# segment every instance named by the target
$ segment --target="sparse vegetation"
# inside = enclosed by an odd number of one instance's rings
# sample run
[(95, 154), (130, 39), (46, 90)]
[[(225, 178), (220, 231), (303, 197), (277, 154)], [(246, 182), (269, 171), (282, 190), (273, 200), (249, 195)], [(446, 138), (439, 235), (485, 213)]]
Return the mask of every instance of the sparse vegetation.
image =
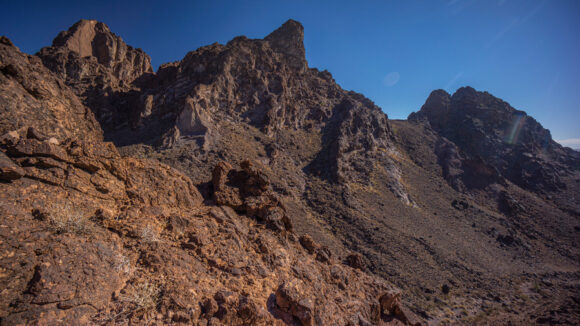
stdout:
[(156, 285), (148, 282), (143, 282), (145, 283), (140, 283), (133, 287), (129, 289), (126, 293), (119, 296), (120, 301), (134, 306), (132, 310), (136, 312), (150, 309), (156, 306), (159, 296), (160, 292), (160, 288)]
[(157, 230), (152, 226), (148, 225), (141, 229), (140, 233), (140, 237), (144, 242), (149, 243), (159, 242), (160, 240), (159, 234)]
[(58, 203), (51, 206), (49, 210), (48, 221), (51, 227), (55, 232), (60, 234), (65, 233), (70, 233), (79, 235), (90, 234), (94, 228), (94, 224), (89, 220), (88, 213), (79, 208), (74, 206), (67, 202), (68, 203)]
[(116, 271), (120, 273), (126, 274), (130, 273), (132, 269), (130, 261), (128, 257), (120, 253), (115, 256), (114, 260), (114, 264), (113, 266)]

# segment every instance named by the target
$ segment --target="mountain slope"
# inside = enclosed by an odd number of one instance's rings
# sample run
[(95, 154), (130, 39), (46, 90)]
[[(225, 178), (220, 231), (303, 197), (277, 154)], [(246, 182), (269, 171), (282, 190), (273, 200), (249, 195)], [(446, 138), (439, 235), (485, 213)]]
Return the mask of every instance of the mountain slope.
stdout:
[[(578, 156), (552, 142), (548, 132), (530, 117), (489, 94), (462, 87), (454, 96), (435, 90), (421, 109), (406, 121), (390, 121), (380, 108), (362, 95), (341, 89), (329, 72), (310, 68), (305, 58), (302, 24), (291, 20), (261, 40), (238, 36), (224, 45), (215, 43), (188, 53), (181, 61), (165, 64), (155, 73), (151, 72), (146, 54), (126, 46), (128, 55), (107, 55), (126, 45), (103, 24), (84, 20), (57, 36), (52, 46), (38, 52), (44, 64), (94, 112), (103, 129), (105, 139), (115, 143), (124, 157), (115, 160), (153, 159), (173, 167), (196, 184), (205, 204), (197, 204), (195, 216), (209, 217), (215, 203), (235, 209), (215, 218), (219, 226), (229, 218), (254, 230), (254, 221), (275, 231), (259, 231), (282, 244), (267, 255), (286, 251), (291, 258), (271, 267), (270, 284), (253, 283), (250, 296), (264, 309), (277, 277), (294, 277), (305, 283), (299, 286), (319, 303), (346, 299), (340, 285), (326, 277), (340, 261), (365, 269), (405, 290), (402, 301), (429, 323), (499, 324), (572, 323), (578, 321), (578, 234)], [(395, 310), (382, 315), (373, 313), (378, 289), (386, 289), (362, 277), (356, 279), (369, 295), (357, 296), (357, 308), (344, 310), (344, 306), (292, 305), (275, 301), (299, 323), (342, 324), (386, 323)], [(249, 253), (249, 262), (277, 260), (242, 244), (258, 241), (251, 234), (229, 244), (227, 231), (223, 242), (193, 238), (194, 247), (218, 248), (193, 254), (213, 268), (200, 273), (212, 277), (241, 270), (251, 281), (260, 268), (240, 268), (237, 258)], [(163, 231), (162, 236), (172, 249), (158, 261), (172, 261), (191, 245)], [(143, 215), (161, 224), (173, 215), (156, 212), (155, 203)], [(201, 230), (212, 227), (180, 211), (190, 225)], [(227, 316), (202, 305), (200, 318)], [(225, 279), (223, 285), (233, 292), (247, 291)], [(174, 270), (161, 263), (152, 267), (169, 276)], [(90, 45), (72, 47), (69, 39), (90, 40)], [(410, 314), (406, 313), (389, 322), (404, 322)], [(130, 248), (143, 248), (142, 241), (130, 242)], [(260, 318), (282, 318), (271, 311)], [(315, 311), (320, 320), (304, 318)], [(158, 183), (144, 184), (145, 189), (155, 189)], [(302, 245), (314, 255), (304, 257)], [(267, 183), (267, 191), (252, 188)], [(122, 228), (134, 228), (129, 218)], [(309, 236), (321, 245), (310, 246)], [(225, 252), (237, 247), (233, 257)], [(288, 230), (290, 222), (297, 235)], [(254, 217), (247, 220), (236, 215)]]
[[(102, 133), (93, 116), (69, 87), (41, 65), (39, 59), (23, 54), (3, 37), (0, 44), (0, 93), (4, 96), (22, 93), (25, 101), (16, 106), (6, 106), (7, 114), (2, 116), (3, 127), (14, 129), (0, 136), (0, 210), (2, 218), (0, 233), (1, 270), (0, 325), (115, 325), (119, 324), (290, 325), (352, 324), (410, 325), (412, 316), (400, 303), (401, 292), (384, 280), (337, 260), (330, 250), (305, 236), (299, 237), (293, 232), (285, 211), (265, 174), (246, 160), (242, 170), (236, 170), (223, 161), (213, 170), (212, 197), (204, 199), (192, 181), (182, 173), (155, 160), (121, 157), (113, 143), (102, 142)], [(62, 93), (74, 105), (63, 105)]]

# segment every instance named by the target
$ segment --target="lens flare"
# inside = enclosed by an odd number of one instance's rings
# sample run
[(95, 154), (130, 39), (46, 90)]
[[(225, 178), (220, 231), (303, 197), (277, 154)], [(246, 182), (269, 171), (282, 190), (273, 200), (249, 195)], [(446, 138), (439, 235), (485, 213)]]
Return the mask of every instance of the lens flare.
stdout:
[(511, 131), (507, 139), (508, 144), (513, 144), (517, 143), (518, 137), (522, 127), (525, 122), (525, 116), (523, 115), (516, 115), (513, 120), (512, 124)]

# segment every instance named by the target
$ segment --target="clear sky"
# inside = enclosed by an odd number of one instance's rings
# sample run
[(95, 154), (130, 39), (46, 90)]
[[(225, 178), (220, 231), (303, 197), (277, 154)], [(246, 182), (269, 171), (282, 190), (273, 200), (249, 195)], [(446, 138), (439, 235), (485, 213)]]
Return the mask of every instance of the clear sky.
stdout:
[[(526, 111), (551, 131), (555, 139), (575, 139), (580, 148), (580, 1), (516, 0), (376, 1), (303, 1), (299, 0), (277, 1), (146, 1), (3, 1), (0, 34), (6, 35), (25, 52), (32, 53), (49, 44), (59, 31), (64, 30), (81, 18), (96, 19), (104, 22), (130, 45), (144, 49), (151, 56), (154, 67), (169, 61), (180, 60), (187, 52), (215, 42), (224, 43), (238, 35), (245, 35), (251, 38), (262, 38), (291, 17), (304, 25), (306, 53), (310, 66), (329, 70), (343, 88), (363, 93), (384, 109), (391, 119), (405, 119), (410, 112), (418, 110), (432, 90), (442, 88), (453, 93), (458, 87), (469, 85), (479, 90), (485, 90), (505, 100), (518, 109)], [(569, 140), (568, 146), (576, 147), (574, 140)]]

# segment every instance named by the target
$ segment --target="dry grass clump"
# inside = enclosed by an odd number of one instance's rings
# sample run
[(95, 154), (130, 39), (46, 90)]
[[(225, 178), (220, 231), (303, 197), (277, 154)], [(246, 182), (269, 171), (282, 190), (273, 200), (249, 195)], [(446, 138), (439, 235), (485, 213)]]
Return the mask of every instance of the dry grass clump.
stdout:
[(119, 253), (114, 258), (113, 268), (119, 273), (126, 274), (130, 274), (132, 270), (131, 262), (129, 258), (128, 257), (124, 255)]
[(160, 237), (158, 232), (153, 226), (149, 225), (148, 225), (141, 229), (140, 233), (140, 237), (144, 242), (149, 243), (159, 242), (160, 241)]
[(132, 310), (136, 312), (150, 309), (154, 308), (157, 304), (160, 292), (160, 289), (157, 285), (147, 282), (136, 284), (125, 293), (119, 296), (119, 301), (130, 304), (134, 306)]
[(79, 208), (74, 206), (67, 202), (68, 203), (58, 203), (53, 205), (49, 208), (48, 221), (52, 229), (58, 234), (67, 233), (81, 235), (90, 234), (94, 229), (94, 224), (90, 221), (88, 213)]

